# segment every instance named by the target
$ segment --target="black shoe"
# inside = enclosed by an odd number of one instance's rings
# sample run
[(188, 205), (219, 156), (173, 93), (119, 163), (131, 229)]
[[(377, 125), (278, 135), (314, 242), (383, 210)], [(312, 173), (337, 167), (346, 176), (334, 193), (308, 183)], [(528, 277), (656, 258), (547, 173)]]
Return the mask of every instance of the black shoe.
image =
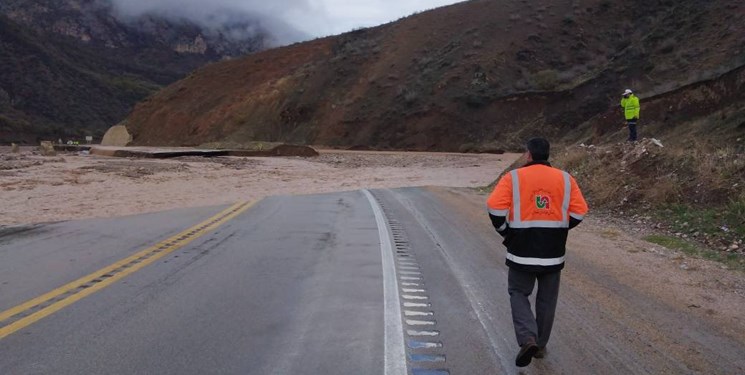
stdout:
[(546, 347), (539, 347), (533, 357), (539, 359), (541, 359), (545, 357), (547, 352), (546, 349)]
[(539, 349), (534, 342), (530, 342), (523, 345), (517, 355), (516, 360), (516, 367), (524, 367), (530, 364), (533, 357)]

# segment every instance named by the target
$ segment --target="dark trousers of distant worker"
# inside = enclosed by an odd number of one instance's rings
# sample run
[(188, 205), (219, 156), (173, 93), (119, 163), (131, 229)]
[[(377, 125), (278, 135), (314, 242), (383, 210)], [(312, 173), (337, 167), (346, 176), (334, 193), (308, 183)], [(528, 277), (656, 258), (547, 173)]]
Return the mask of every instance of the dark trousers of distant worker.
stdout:
[(632, 120), (627, 120), (627, 124), (629, 129), (629, 137), (628, 141), (633, 142), (637, 141), (637, 119), (630, 119)]
[[(517, 340), (520, 347), (529, 342), (531, 338), (535, 340), (537, 346), (542, 348), (547, 345), (552, 329), (558, 297), (561, 271), (550, 273), (531, 273), (510, 269), (508, 275), (508, 290), (510, 298), (513, 322)], [(534, 317), (528, 297), (532, 294), (536, 281), (539, 283), (536, 298), (536, 314)]]

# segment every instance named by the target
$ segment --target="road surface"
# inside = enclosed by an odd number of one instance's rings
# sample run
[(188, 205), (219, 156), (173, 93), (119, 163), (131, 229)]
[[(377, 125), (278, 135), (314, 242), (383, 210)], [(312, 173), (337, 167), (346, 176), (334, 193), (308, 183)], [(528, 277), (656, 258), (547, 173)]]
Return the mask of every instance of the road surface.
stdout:
[[(459, 374), (745, 374), (745, 345), (737, 335), (645, 296), (643, 291), (632, 290), (570, 255), (562, 287), (555, 328), (546, 357), (521, 370), (513, 366), (517, 348), (511, 324), (503, 248), (482, 207), (444, 189), (407, 188), (300, 196), (283, 196), (229, 206), (179, 210), (121, 218), (75, 221), (4, 229), (0, 234), (0, 374), (403, 374), (428, 375)], [(601, 301), (590, 298), (589, 289), (615, 296)]]

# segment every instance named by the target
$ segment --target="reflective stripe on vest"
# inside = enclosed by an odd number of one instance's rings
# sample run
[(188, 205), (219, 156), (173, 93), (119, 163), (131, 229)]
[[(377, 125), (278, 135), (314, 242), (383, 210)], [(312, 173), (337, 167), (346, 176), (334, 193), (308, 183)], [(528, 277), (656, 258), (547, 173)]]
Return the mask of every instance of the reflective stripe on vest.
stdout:
[(488, 208), (488, 211), (491, 215), (496, 216), (508, 216), (509, 212), (509, 210), (507, 209), (503, 210), (499, 210)]
[(562, 171), (564, 186), (564, 191), (561, 210), (562, 216), (562, 221), (532, 220), (522, 220), (521, 211), (521, 196), (519, 179), (517, 169), (511, 171), (512, 182), (513, 198), (512, 206), (513, 218), (509, 222), (509, 226), (516, 229), (535, 228), (569, 228), (569, 211), (571, 188), (571, 183), (570, 176), (567, 172)]
[(565, 262), (565, 258), (564, 256), (557, 258), (533, 258), (521, 257), (514, 255), (508, 252), (506, 258), (511, 261), (515, 263), (523, 265), (538, 266), (552, 266), (559, 265)]

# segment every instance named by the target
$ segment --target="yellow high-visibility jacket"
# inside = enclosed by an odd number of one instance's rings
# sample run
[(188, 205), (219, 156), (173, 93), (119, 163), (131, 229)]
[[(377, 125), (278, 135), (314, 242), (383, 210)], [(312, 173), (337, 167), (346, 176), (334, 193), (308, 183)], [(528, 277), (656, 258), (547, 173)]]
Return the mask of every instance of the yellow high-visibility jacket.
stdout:
[(632, 94), (627, 98), (622, 98), (621, 103), (621, 107), (624, 108), (625, 115), (625, 119), (628, 120), (635, 119), (639, 119), (640, 113), (640, 107), (639, 98)]

